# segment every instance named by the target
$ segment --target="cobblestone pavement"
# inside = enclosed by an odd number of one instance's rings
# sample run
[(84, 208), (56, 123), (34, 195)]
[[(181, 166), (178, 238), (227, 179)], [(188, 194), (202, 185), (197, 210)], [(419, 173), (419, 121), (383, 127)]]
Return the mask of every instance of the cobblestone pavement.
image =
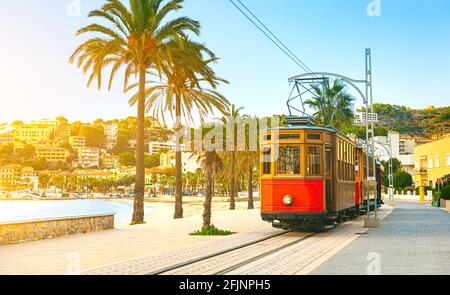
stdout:
[(429, 204), (419, 203), (398, 202), (392, 214), (386, 218), (379, 229), (369, 229), (368, 234), (360, 237), (310, 273), (316, 275), (355, 275), (375, 274), (390, 275), (450, 275), (450, 214), (440, 208), (432, 208)]

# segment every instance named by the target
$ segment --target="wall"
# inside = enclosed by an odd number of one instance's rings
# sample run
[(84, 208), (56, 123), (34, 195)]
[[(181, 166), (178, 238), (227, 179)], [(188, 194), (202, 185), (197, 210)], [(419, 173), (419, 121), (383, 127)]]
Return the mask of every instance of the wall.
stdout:
[(74, 217), (33, 220), (16, 222), (0, 223), (0, 245), (14, 244), (23, 242), (54, 238), (68, 235), (92, 232), (110, 229), (114, 229), (114, 214), (104, 214), (102, 215), (78, 216)]

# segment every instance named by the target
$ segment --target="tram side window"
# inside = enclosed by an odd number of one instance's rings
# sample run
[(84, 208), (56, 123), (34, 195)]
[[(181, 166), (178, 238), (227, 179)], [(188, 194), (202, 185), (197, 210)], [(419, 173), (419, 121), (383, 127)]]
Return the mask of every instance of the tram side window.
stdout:
[(271, 150), (273, 150), (269, 147), (264, 147), (263, 150), (263, 174), (266, 175), (270, 175), (271, 173), (271, 162), (272, 164), (271, 155)]
[(277, 163), (277, 174), (286, 175), (300, 175), (300, 146), (279, 146), (279, 157)]
[(321, 175), (321, 148), (319, 147), (309, 147), (308, 151), (307, 164), (307, 174), (311, 176), (312, 175)]

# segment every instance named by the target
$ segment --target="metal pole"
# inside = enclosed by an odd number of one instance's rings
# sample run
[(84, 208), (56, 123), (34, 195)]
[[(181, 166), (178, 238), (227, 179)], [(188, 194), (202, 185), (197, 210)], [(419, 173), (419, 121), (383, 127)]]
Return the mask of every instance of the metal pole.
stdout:
[(389, 174), (389, 196), (391, 204), (393, 204), (394, 200), (393, 197), (393, 187), (394, 189), (393, 182), (393, 162), (392, 147), (392, 143), (390, 137), (389, 139), (390, 155)]
[(371, 145), (373, 161), (373, 172), (374, 190), (375, 210), (374, 208), (375, 214), (376, 219), (378, 215), (378, 192), (376, 174), (376, 169), (375, 146), (374, 140), (375, 132), (374, 134), (375, 126), (374, 114), (373, 103), (373, 81), (372, 70), (371, 53), (371, 49), (366, 49), (368, 57), (368, 64), (369, 66), (368, 71), (368, 75), (370, 83), (369, 96), (370, 111), (371, 135)]
[(370, 180), (369, 182), (370, 176), (370, 166), (369, 168), (370, 159), (369, 130), (369, 102), (368, 98), (369, 94), (369, 69), (368, 54), (371, 54), (370, 53), (369, 49), (366, 49), (365, 65), (366, 69), (366, 94), (365, 98), (366, 118), (365, 122), (366, 126), (366, 175), (365, 179), (366, 183), (366, 189), (367, 211), (367, 217), (370, 218)]

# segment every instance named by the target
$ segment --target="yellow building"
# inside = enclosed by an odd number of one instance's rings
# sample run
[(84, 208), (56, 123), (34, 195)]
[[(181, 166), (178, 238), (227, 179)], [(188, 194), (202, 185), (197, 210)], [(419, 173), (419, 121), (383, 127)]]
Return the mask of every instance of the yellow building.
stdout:
[(33, 183), (37, 181), (37, 177), (34, 169), (30, 167), (26, 167), (19, 165), (11, 164), (13, 165), (6, 165), (0, 167), (0, 191), (12, 191), (19, 190), (28, 189), (33, 187)]
[(450, 137), (425, 144), (417, 146), (414, 153), (415, 161), (414, 180), (416, 186), (430, 186), (434, 188), (438, 179), (450, 174)]
[(107, 168), (115, 168), (119, 167), (120, 158), (121, 157), (108, 154), (103, 154), (100, 159), (101, 165), (102, 167)]
[(48, 162), (66, 162), (69, 155), (69, 152), (65, 149), (60, 147), (47, 145), (41, 145), (36, 147), (36, 155), (37, 159), (41, 160), (45, 160)]
[(13, 144), (14, 142), (14, 136), (12, 134), (8, 133), (4, 134), (0, 134), (0, 145), (4, 145)]
[(31, 124), (25, 124), (18, 127), (14, 131), (15, 136), (16, 140), (23, 142), (27, 144), (37, 144), (41, 142), (45, 142), (49, 140), (53, 134), (54, 127), (49, 125)]

